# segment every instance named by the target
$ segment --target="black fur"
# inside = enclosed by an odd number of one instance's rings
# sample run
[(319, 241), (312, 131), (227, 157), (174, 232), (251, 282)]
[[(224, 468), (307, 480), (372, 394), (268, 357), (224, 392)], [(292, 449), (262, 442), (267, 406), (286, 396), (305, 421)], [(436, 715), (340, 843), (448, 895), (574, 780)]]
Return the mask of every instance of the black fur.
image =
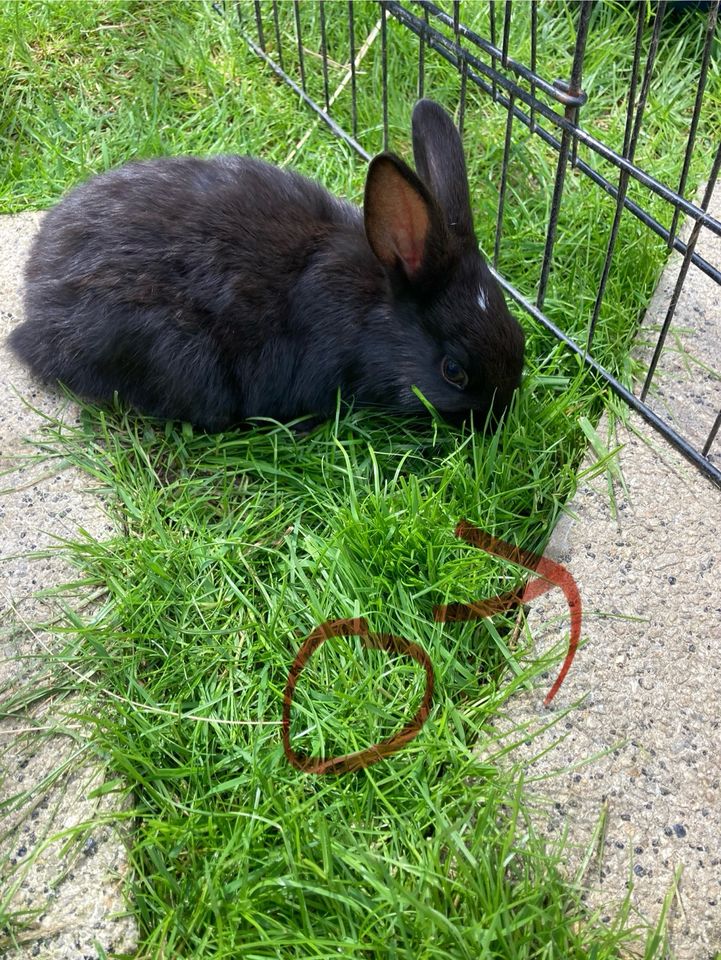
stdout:
[[(287, 420), (307, 414), (326, 416), (334, 411), (337, 391), (360, 404), (400, 411), (423, 409), (411, 388), (414, 384), (443, 413), (454, 419), (473, 409), (485, 414), (492, 401), (502, 409), (519, 383), (525, 338), (476, 248), (461, 140), (449, 116), (432, 101), (419, 101), (413, 114), (413, 143), (419, 177), (399, 158), (385, 153), (370, 164), (364, 213), (305, 178), (248, 157), (165, 158), (133, 163), (93, 178), (69, 193), (44, 219), (26, 266), (25, 321), (10, 334), (11, 348), (42, 378), (62, 381), (81, 396), (104, 402), (117, 395), (141, 411), (164, 418), (183, 419), (210, 430), (224, 429), (255, 415)], [(442, 364), (446, 355), (467, 371), (465, 389), (443, 379)]]

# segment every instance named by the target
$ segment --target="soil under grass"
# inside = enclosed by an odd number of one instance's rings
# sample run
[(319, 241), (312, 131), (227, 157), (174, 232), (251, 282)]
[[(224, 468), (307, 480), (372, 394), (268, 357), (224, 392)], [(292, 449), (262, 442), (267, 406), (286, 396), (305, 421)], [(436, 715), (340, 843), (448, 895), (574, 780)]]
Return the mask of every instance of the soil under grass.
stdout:
[[(102, 543), (84, 536), (64, 547), (84, 588), (102, 588), (105, 600), (92, 616), (76, 614), (59, 630), (54, 691), (77, 692), (77, 673), (62, 673), (68, 663), (94, 673), (85, 686), (91, 753), (103, 759), (113, 788), (133, 795), (135, 829), (129, 894), (142, 932), (141, 957), (390, 957), (607, 958), (625, 955), (627, 913), (604, 925), (584, 910), (581, 887), (562, 875), (563, 850), (549, 850), (524, 816), (521, 773), (508, 759), (480, 762), (475, 751), (493, 740), (493, 721), (519, 687), (534, 682), (549, 663), (528, 660), (530, 639), (507, 618), (446, 625), (433, 621), (434, 605), (494, 596), (518, 584), (521, 572), (460, 542), (452, 531), (461, 517), (528, 549), (541, 550), (574, 486), (591, 423), (603, 407), (604, 393), (546, 333), (523, 319), (529, 337), (525, 383), (500, 431), (484, 433), (348, 410), (305, 437), (274, 423), (214, 436), (86, 405), (76, 427), (46, 420), (37, 439), (42, 450), (83, 468), (103, 495), (117, 532)], [(46, 206), (77, 180), (135, 156), (174, 153), (252, 152), (281, 163), (313, 122), (289, 92), (270, 78), (229, 23), (201, 3), (20, 3), (1, 21), (0, 40), (10, 52), (2, 124), (4, 153), (0, 205), (6, 211)], [(375, 629), (419, 643), (433, 661), (436, 683), (433, 712), (417, 739), (391, 759), (351, 775), (316, 779), (293, 770), (283, 754), (279, 724), (288, 670), (302, 639), (326, 619), (362, 616)], [(324, 644), (301, 676), (293, 714), (293, 745), (310, 754), (347, 753), (388, 736), (412, 716), (424, 695), (425, 675), (419, 665), (339, 639)], [(614, 204), (570, 173), (545, 310), (567, 330), (581, 337), (594, 300)], [(511, 160), (500, 270), (530, 296), (538, 278), (553, 177), (553, 155), (518, 129)], [(663, 179), (678, 175), (698, 62), (700, 30), (675, 22), (663, 33), (658, 73), (637, 158)], [(630, 216), (623, 223), (601, 321), (600, 358), (628, 380), (628, 346), (667, 255), (663, 245)], [(617, 147), (622, 138), (633, 21), (630, 11), (605, 5), (595, 14), (588, 55), (584, 121)], [(469, 166), (481, 245), (491, 251), (505, 118), (502, 110), (472, 94), (466, 119)], [(317, 125), (293, 162), (341, 194), (360, 199), (364, 168), (345, 147)], [(390, 129), (393, 148), (407, 156), (418, 46), (392, 25)], [(567, 73), (572, 22), (565, 4), (542, 4), (539, 41), (549, 77)], [(377, 49), (364, 62), (358, 118), (368, 150), (380, 148)], [(425, 93), (454, 107), (458, 79), (429, 60)], [(328, 4), (330, 55), (342, 63), (342, 32)], [(378, 19), (375, 4), (355, 4), (358, 37)], [(523, 58), (529, 41), (522, 18), (515, 19), (510, 48)], [(645, 933), (645, 957), (661, 956), (661, 936)], [(302, 5), (308, 37), (317, 29), (315, 4)], [(714, 65), (708, 97), (717, 105), (720, 79)], [(281, 28), (291, 30), (293, 12), (282, 7)], [(332, 66), (331, 86), (344, 71)], [(704, 125), (701, 140), (718, 132)]]

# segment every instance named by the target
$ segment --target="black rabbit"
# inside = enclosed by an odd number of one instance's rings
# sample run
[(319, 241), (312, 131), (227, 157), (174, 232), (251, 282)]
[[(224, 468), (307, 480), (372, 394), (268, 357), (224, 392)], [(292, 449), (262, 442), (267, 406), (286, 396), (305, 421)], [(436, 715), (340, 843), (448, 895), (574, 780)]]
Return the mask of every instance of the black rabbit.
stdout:
[(462, 141), (449, 115), (432, 100), (420, 100), (413, 111), (413, 147), (418, 174), (391, 152), (374, 157), (368, 169), (363, 212), (306, 178), (248, 157), (166, 158), (135, 162), (95, 177), (69, 193), (44, 219), (26, 265), (25, 321), (12, 332), (9, 342), (18, 356), (43, 378), (60, 380), (81, 396), (102, 402), (117, 395), (141, 411), (163, 418), (185, 420), (209, 430), (220, 430), (257, 415), (285, 421), (308, 414), (327, 416), (335, 410), (337, 392), (361, 405), (406, 412), (423, 409), (413, 385), (450, 420), (504, 409), (520, 381), (525, 338), (480, 254), (474, 234)]

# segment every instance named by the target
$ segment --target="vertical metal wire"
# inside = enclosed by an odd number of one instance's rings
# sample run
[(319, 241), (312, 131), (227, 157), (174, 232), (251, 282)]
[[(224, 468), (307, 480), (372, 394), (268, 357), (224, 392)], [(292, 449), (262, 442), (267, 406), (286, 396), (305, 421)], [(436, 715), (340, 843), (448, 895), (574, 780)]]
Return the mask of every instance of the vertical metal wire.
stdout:
[(707, 456), (721, 426), (721, 410), (720, 410), (704, 445), (702, 449), (702, 455)]
[(257, 32), (259, 45), (265, 53), (265, 41), (261, 13), (260, 0), (254, 0), (255, 15)]
[(463, 137), (464, 129), (466, 106), (468, 64), (464, 58), (462, 63), (460, 87), (459, 108), (459, 117), (458, 126), (461, 137)]
[(512, 0), (505, 0), (503, 29), (502, 48), (502, 61), (504, 68), (508, 66), (508, 52), (512, 7)]
[[(462, 57), (459, 49), (459, 59), (461, 59), (461, 71), (459, 101), (459, 116), (458, 127), (461, 137), (463, 137), (465, 116), (467, 87), (467, 79), (468, 65), (465, 57)], [(453, 20), (455, 39), (457, 46), (461, 49), (460, 24), (460, 0), (454, 0), (453, 11)]]
[[(645, 90), (639, 99), (638, 109), (635, 104), (639, 72), (645, 15), (644, 5), (639, 3), (637, 13), (637, 20), (631, 77), (629, 86), (627, 112), (622, 152), (623, 158), (630, 159), (635, 151), (635, 142), (633, 138), (635, 119), (643, 112), (651, 74), (649, 68), (649, 64), (655, 57), (654, 38), (652, 38), (652, 48), (647, 59), (645, 77), (647, 81)], [(660, 21), (658, 23), (660, 30)]]
[(353, 0), (349, 0), (348, 5), (349, 48), (350, 56), (351, 84), (351, 112), (352, 134), (354, 139), (357, 139), (357, 87), (355, 57), (355, 44), (354, 23)]
[[(514, 102), (514, 95), (511, 91), (508, 100), (508, 111), (506, 123), (506, 133), (504, 141), (504, 151), (502, 167), (501, 187), (499, 193), (499, 202), (497, 214), (496, 231), (494, 249), (494, 267), (498, 264), (506, 188), (508, 153), (510, 149), (510, 137), (511, 133)], [(508, 53), (512, 8), (511, 0), (505, 0), (502, 45), (502, 62), (505, 69), (508, 65)]]
[[(646, 11), (643, 4), (639, 3), (637, 9), (637, 20), (632, 69), (629, 88), (626, 121), (623, 145), (623, 157), (632, 161), (635, 150), (636, 139), (633, 133), (640, 131), (640, 119), (643, 114), (650, 81), (651, 71), (656, 49), (653, 40), (649, 52), (644, 79), (644, 83), (637, 108), (635, 103), (639, 72), (645, 15)], [(599, 283), (593, 311), (588, 331), (586, 350), (590, 352), (610, 270), (612, 259), (625, 202), (629, 176), (623, 168), (620, 172), (616, 207), (608, 244), (604, 265)], [(660, 31), (660, 19), (655, 25)], [(653, 30), (657, 45), (657, 31)]]
[[(564, 127), (559, 154), (555, 182), (538, 291), (536, 301), (538, 308), (541, 309), (544, 303), (556, 235), (559, 211), (572, 138), (569, 130)], [(568, 91), (572, 96), (578, 96), (582, 93), (581, 86), (583, 63), (589, 23), (593, 5), (589, 3), (581, 2), (580, 7), (574, 55)], [(578, 106), (568, 105), (565, 110), (566, 118), (575, 125), (578, 115)]]
[(299, 65), (301, 80), (301, 86), (304, 93), (307, 93), (303, 46), (302, 42), (302, 38), (299, 0), (294, 0), (294, 7), (295, 25), (298, 50)]
[[(536, 75), (537, 52), (537, 0), (531, 0), (531, 71), (534, 76)], [(531, 133), (535, 133), (536, 129), (535, 116), (535, 94), (536, 86), (533, 80), (530, 85), (530, 92), (533, 99), (530, 108), (530, 129)]]
[(382, 94), (383, 116), (383, 151), (387, 150), (389, 141), (388, 134), (388, 96), (387, 59), (387, 22), (385, 5), (381, 4), (381, 40), (382, 62)]
[(654, 67), (667, 0), (659, 0), (655, 17), (653, 32), (640, 93), (639, 100), (628, 150), (628, 156), (632, 160), (635, 153), (636, 144), (639, 136)]
[(424, 7), (424, 26), (419, 36), (418, 82), (418, 98), (422, 99), (424, 95), (425, 67), (425, 50), (427, 30), (429, 23), (429, 17), (428, 10)]
[(320, 21), (322, 66), (323, 76), (324, 102), (326, 112), (330, 113), (330, 99), (329, 90), (328, 65), (325, 12), (324, 0), (319, 0)]
[(280, 30), (278, 8), (278, 4), (277, 0), (273, 0), (273, 16), (277, 50), (277, 58), (281, 69), (284, 69), (281, 34)]
[[(691, 261), (702, 224), (700, 220), (696, 220), (689, 238), (686, 251), (670, 301), (666, 316), (658, 338), (641, 393), (640, 399), (644, 401), (650, 387), (676, 308)], [(719, 172), (721, 168), (721, 141), (719, 143), (700, 207), (705, 212), (707, 211)]]
[[(677, 191), (679, 195), (683, 196), (692, 156), (706, 83), (711, 51), (715, 40), (715, 31), (719, 7), (719, 0), (715, 0), (709, 12), (704, 46), (698, 84), (682, 171)], [(680, 212), (676, 206), (670, 228), (668, 242), (668, 249), (672, 250), (677, 228)]]
[[(495, 49), (496, 43), (495, 7), (494, 0), (489, 0), (489, 31), (491, 44)], [(492, 92), (493, 100), (497, 102), (498, 94), (495, 78), (492, 78)], [(491, 65), (494, 72), (497, 70), (496, 58), (492, 55), (491, 60)]]
[(241, 0), (236, 0), (235, 5), (236, 10), (237, 14), (238, 24), (239, 29), (242, 31), (244, 26), (244, 20), (242, 10), (242, 5)]
[(498, 270), (498, 265), (502, 232), (507, 179), (508, 162), (511, 144), (514, 101), (514, 95), (511, 91), (509, 99), (505, 133), (501, 182), (500, 186), (498, 203), (493, 261), (494, 268)]

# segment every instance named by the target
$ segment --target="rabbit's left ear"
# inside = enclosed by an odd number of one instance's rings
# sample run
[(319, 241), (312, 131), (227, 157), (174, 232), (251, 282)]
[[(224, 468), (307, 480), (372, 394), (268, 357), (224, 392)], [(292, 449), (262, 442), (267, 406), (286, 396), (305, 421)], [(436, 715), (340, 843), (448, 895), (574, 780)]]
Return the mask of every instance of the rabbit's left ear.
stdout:
[(365, 188), (364, 215), (366, 234), (372, 250), (387, 270), (394, 274), (400, 267), (406, 280), (412, 283), (423, 282), (436, 275), (446, 267), (449, 259), (448, 236), (439, 207), (427, 188), (410, 167), (393, 154), (386, 153), (375, 156), (369, 167)]
[(412, 117), (412, 134), (414, 158), (417, 172), (436, 198), (445, 217), (448, 227), (459, 236), (465, 239), (475, 239), (466, 166), (460, 134), (448, 113), (438, 104), (428, 99), (421, 99), (415, 106)]

